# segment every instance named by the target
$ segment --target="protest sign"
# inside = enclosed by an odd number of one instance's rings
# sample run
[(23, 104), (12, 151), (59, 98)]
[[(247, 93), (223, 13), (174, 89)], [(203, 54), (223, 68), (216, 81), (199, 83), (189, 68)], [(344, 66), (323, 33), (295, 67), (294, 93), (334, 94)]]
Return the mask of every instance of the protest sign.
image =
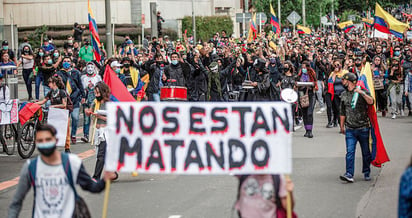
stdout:
[(58, 138), (57, 146), (64, 146), (66, 141), (67, 132), (68, 122), (69, 111), (65, 109), (51, 108), (49, 108), (48, 117), (48, 124), (49, 124), (56, 128), (57, 132), (57, 140)]
[(18, 104), (19, 100), (17, 99), (10, 99), (12, 100), (3, 101), (5, 100), (0, 101), (0, 125), (11, 124), (17, 123), (18, 121)]
[(150, 173), (199, 174), (266, 174), (291, 173), (291, 144), (292, 113), (290, 104), (279, 102), (270, 102), (196, 103), (177, 103), (172, 102), (148, 103), (134, 103), (128, 102), (116, 103), (112, 102), (107, 104), (108, 116), (107, 136), (106, 169), (110, 171)]

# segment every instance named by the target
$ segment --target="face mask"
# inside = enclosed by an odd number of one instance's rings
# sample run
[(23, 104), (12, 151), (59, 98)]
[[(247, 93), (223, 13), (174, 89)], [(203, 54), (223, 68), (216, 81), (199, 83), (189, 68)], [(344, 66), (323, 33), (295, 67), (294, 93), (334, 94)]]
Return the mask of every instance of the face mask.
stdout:
[(53, 62), (50, 58), (47, 63), (48, 64), (50, 65), (54, 63)]
[(40, 52), (39, 55), (41, 57), (45, 54), (42, 52)]
[(8, 46), (3, 46), (4, 51), (5, 50), (8, 50)]
[(104, 98), (101, 96), (96, 96), (96, 100), (99, 101), (100, 101)]
[(73, 43), (73, 40), (68, 40), (68, 43), (71, 44)]
[(52, 54), (55, 56), (53, 57), (59, 57), (59, 54), (57, 53)]
[(72, 53), (68, 53), (68, 56), (72, 56), (73, 54)]
[(143, 65), (143, 61), (139, 61), (139, 65)]
[(171, 63), (173, 65), (177, 65), (178, 64), (178, 60), (172, 60)]
[(306, 74), (307, 73), (307, 69), (305, 68), (303, 68), (302, 71), (302, 73)]
[(348, 84), (344, 85), (343, 85), (345, 90), (348, 91), (349, 91), (348, 86)]
[(130, 64), (126, 63), (122, 65), (126, 68), (129, 68), (130, 66)]
[(120, 68), (116, 68), (115, 71), (118, 75), (119, 74), (121, 70)]
[(338, 50), (339, 53), (343, 52), (341, 51), (343, 50)]
[(56, 141), (52, 141), (50, 142), (40, 143), (36, 143), (38, 150), (41, 154), (47, 157), (51, 156), (54, 152), (56, 149)]
[(87, 75), (88, 74), (90, 75), (94, 73), (94, 66), (92, 65), (87, 65), (86, 68)]
[(86, 42), (85, 45), (88, 46), (89, 44), (89, 42)]
[(24, 53), (27, 54), (29, 53), (29, 50), (24, 50)]
[(69, 69), (71, 66), (70, 62), (63, 62), (63, 68), (65, 69)]
[(400, 54), (400, 52), (399, 51), (395, 51), (394, 54), (395, 56), (399, 56)]
[(356, 68), (357, 67), (360, 67), (361, 65), (361, 63), (355, 63)]
[(383, 48), (382, 51), (385, 52), (386, 52), (386, 48)]

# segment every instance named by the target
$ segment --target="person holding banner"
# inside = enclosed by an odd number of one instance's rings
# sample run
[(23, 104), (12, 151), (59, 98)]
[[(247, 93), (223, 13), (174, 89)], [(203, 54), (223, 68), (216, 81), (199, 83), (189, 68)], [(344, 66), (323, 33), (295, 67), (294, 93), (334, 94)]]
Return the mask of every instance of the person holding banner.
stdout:
[(22, 168), (16, 192), (9, 207), (8, 214), (8, 218), (14, 218), (18, 217), (22, 208), (23, 200), (33, 185), (34, 193), (33, 217), (72, 217), (78, 200), (75, 184), (79, 184), (82, 189), (94, 193), (99, 193), (105, 189), (105, 180), (111, 179), (114, 175), (108, 172), (104, 175), (104, 180), (93, 181), (83, 165), (81, 160), (77, 155), (62, 153), (57, 150), (57, 132), (54, 127), (46, 124), (38, 126), (36, 130), (35, 141), (40, 155), (26, 162)]
[[(66, 109), (68, 96), (64, 88), (65, 88), (62, 80), (60, 76), (56, 75), (55, 75), (51, 77), (50, 77), (47, 82), (50, 89), (50, 90), (47, 94), (43, 100), (36, 102), (36, 104), (42, 105), (49, 101), (50, 99), (50, 107), (64, 109)], [(66, 152), (70, 152), (70, 122), (68, 122), (66, 141), (65, 146), (65, 150)]]
[(90, 108), (84, 109), (87, 116), (93, 115), (95, 120), (94, 123), (95, 124), (92, 135), (91, 139), (92, 141), (92, 145), (95, 145), (97, 150), (97, 157), (95, 169), (93, 177), (96, 180), (100, 179), (104, 166), (106, 150), (106, 146), (107, 136), (106, 131), (107, 119), (106, 104), (110, 98), (110, 88), (103, 82), (98, 82), (95, 87), (94, 90), (95, 99), (92, 104)]
[[(369, 149), (370, 123), (368, 115), (368, 105), (374, 104), (374, 100), (369, 93), (356, 87), (357, 77), (354, 73), (346, 73), (342, 78), (342, 82), (347, 90), (341, 94), (340, 113), (340, 133), (345, 134), (346, 140), (346, 173), (339, 178), (342, 180), (350, 183), (354, 183), (354, 167), (356, 144), (359, 141), (361, 147), (363, 164), (362, 171), (365, 181), (371, 181), (370, 172), (370, 166), (372, 159), (371, 153)], [(360, 96), (354, 109), (352, 109), (351, 103), (355, 93), (359, 93)]]

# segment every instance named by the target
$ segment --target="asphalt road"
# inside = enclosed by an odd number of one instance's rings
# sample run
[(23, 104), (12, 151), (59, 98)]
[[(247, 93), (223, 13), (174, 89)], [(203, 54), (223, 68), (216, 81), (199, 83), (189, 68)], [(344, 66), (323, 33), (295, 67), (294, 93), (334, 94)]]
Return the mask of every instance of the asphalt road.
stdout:
[[(291, 177), (295, 184), (294, 194), (296, 202), (295, 210), (299, 217), (380, 217), (385, 218), (397, 216), (397, 199), (400, 175), (410, 160), (412, 152), (412, 139), (410, 138), (412, 117), (404, 117), (394, 120), (387, 118), (379, 118), (382, 134), (391, 162), (384, 165), (381, 169), (372, 167), (372, 181), (363, 181), (363, 176), (361, 172), (361, 158), (359, 145), (355, 162), (355, 183), (351, 184), (342, 183), (339, 179), (339, 175), (345, 172), (345, 147), (344, 136), (339, 134), (337, 128), (326, 129), (326, 114), (315, 115), (314, 139), (303, 138), (304, 130), (300, 129), (293, 134), (293, 173)], [(135, 177), (129, 174), (121, 174), (118, 182), (114, 182), (111, 186), (108, 217), (151, 217), (160, 218), (169, 217), (173, 218), (184, 217), (232, 217), (236, 217), (232, 210), (237, 195), (237, 178), (229, 176), (209, 176), (139, 175)], [(19, 173), (23, 160), (17, 156), (6, 156), (0, 153), (0, 183), (15, 178)], [(94, 217), (101, 217), (104, 193), (95, 194), (79, 191), (87, 202)], [(15, 186), (0, 191), (0, 217), (4, 217), (7, 213), (7, 208), (15, 191)], [(33, 199), (31, 191), (25, 199), (21, 217), (30, 217)], [(94, 171), (95, 159), (93, 155), (83, 161), (89, 173)], [(80, 153), (90, 149), (89, 145), (78, 143), (71, 148), (74, 153)]]

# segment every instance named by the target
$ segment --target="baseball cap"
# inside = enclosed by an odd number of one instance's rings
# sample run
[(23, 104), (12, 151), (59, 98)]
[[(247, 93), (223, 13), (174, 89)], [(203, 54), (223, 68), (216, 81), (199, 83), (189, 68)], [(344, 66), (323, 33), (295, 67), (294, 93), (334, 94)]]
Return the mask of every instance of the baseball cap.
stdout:
[(121, 64), (117, 61), (113, 61), (110, 66), (113, 68), (114, 67), (120, 67), (123, 65)]
[(349, 73), (351, 72), (344, 74), (342, 78), (343, 79), (353, 82), (357, 81), (357, 76), (353, 73)]

